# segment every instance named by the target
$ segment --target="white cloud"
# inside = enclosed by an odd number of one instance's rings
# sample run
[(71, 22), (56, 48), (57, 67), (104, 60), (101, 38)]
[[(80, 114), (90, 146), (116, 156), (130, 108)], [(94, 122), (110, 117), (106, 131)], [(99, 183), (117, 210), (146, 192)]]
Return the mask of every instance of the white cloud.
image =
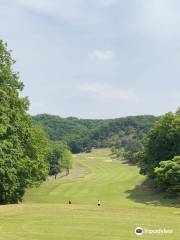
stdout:
[(101, 98), (107, 100), (117, 100), (126, 101), (130, 101), (134, 102), (135, 100), (136, 102), (140, 99), (139, 98), (132, 89), (124, 89), (115, 87), (108, 84), (100, 84), (96, 83), (90, 84), (91, 83), (87, 83), (80, 86), (79, 85), (79, 90), (82, 92), (88, 93), (94, 95), (99, 98)]
[(95, 59), (101, 61), (108, 61), (113, 59), (114, 57), (114, 53), (112, 51), (108, 50), (103, 51), (101, 50), (95, 50), (94, 52), (89, 55), (90, 60), (91, 59)]

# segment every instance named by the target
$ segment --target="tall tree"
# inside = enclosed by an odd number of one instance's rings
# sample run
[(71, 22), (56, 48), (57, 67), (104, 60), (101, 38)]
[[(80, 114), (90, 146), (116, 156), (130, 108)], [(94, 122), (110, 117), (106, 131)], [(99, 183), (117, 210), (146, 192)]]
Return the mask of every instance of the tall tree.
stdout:
[(148, 134), (145, 141), (144, 148), (144, 152), (141, 156), (140, 161), (141, 173), (146, 174), (147, 174), (152, 177), (154, 176), (154, 168), (159, 167), (159, 163), (162, 161), (172, 159), (176, 156), (180, 155), (180, 116), (177, 111), (177, 113), (176, 114), (170, 113), (165, 114), (155, 125), (152, 129)]
[(53, 144), (52, 142), (49, 148), (49, 151), (47, 155), (47, 160), (49, 164), (49, 175), (54, 175), (56, 180), (56, 177), (61, 171), (66, 170), (67, 176), (69, 173), (69, 171), (72, 166), (72, 155), (70, 151), (68, 149), (66, 145), (61, 142), (54, 142)]
[(7, 49), (7, 45), (0, 41), (0, 203), (4, 204), (7, 203), (15, 203), (21, 200), (26, 188), (42, 181), (45, 177), (47, 173), (47, 166), (43, 159), (45, 154), (41, 149), (47, 146), (37, 146), (37, 139), (42, 136), (40, 131), (33, 129), (31, 119), (27, 112), (29, 105), (28, 99), (20, 97), (20, 93), (23, 88), (23, 84), (19, 79), (18, 74), (13, 71), (12, 66), (14, 62), (11, 57), (10, 53)]

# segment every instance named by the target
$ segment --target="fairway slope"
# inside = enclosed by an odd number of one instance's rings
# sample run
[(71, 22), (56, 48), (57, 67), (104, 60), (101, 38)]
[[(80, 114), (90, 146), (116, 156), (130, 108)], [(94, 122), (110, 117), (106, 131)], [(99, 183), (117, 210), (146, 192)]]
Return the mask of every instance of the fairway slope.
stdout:
[[(23, 204), (4, 206), (0, 206), (0, 228), (1, 232), (0, 239), (17, 240), (44, 240), (48, 239), (55, 240), (61, 239), (66, 240), (117, 240), (121, 239), (126, 240), (132, 240), (138, 238), (134, 232), (134, 228), (139, 227), (150, 229), (172, 229), (174, 233), (168, 234), (144, 234), (142, 239), (168, 239), (179, 240), (180, 234), (179, 228), (180, 220), (180, 209), (173, 202), (173, 200), (166, 200), (160, 195), (155, 193), (146, 186), (145, 182), (145, 177), (141, 176), (137, 167), (128, 165), (128, 164), (111, 158), (109, 149), (100, 149), (88, 154), (84, 153), (80, 154), (74, 156), (74, 165), (69, 176), (64, 177), (60, 176), (56, 179), (51, 178), (38, 188), (28, 190), (24, 198)], [(98, 208), (96, 205), (98, 199), (101, 200), (102, 206)], [(67, 204), (70, 199), (72, 201), (72, 205)]]

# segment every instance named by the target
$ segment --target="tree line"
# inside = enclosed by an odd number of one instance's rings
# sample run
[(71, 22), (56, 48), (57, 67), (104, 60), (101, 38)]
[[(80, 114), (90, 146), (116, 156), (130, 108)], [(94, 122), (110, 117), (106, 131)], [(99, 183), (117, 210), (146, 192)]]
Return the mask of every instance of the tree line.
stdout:
[(34, 123), (42, 125), (50, 140), (53, 141), (62, 141), (68, 145), (73, 153), (77, 153), (85, 151), (89, 151), (93, 148), (118, 146), (120, 144), (125, 147), (126, 146), (132, 147), (132, 141), (135, 146), (135, 141), (138, 148), (140, 144), (139, 143), (148, 131), (154, 124), (158, 119), (158, 117), (150, 116), (136, 116), (104, 120), (84, 119), (72, 118), (63, 118), (59, 116), (55, 116), (47, 114), (41, 114), (32, 117)]

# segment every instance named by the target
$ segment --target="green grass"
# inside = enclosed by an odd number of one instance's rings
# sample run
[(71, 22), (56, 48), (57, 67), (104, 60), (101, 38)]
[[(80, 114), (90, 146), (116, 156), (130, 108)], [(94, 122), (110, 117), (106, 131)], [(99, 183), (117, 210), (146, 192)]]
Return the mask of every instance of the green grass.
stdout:
[[(59, 177), (57, 180), (51, 179), (46, 182), (36, 189), (32, 189), (28, 190), (24, 198), (23, 204), (3, 206), (0, 207), (0, 239), (7, 240), (74, 240), (120, 240), (147, 239), (180, 240), (180, 211), (178, 204), (174, 204), (174, 200), (170, 200), (164, 199), (162, 195), (155, 193), (146, 186), (145, 177), (139, 175), (137, 167), (129, 165), (119, 161), (110, 158), (108, 149), (94, 151), (89, 154), (80, 154), (74, 156), (74, 166), (69, 176), (63, 178)], [(151, 235), (145, 234), (139, 237), (134, 234), (134, 229), (138, 226), (149, 229), (173, 229), (173, 234), (155, 234)], [(102, 201), (102, 205), (99, 209), (96, 205), (98, 199)], [(72, 205), (67, 204), (68, 200), (72, 201)]]

